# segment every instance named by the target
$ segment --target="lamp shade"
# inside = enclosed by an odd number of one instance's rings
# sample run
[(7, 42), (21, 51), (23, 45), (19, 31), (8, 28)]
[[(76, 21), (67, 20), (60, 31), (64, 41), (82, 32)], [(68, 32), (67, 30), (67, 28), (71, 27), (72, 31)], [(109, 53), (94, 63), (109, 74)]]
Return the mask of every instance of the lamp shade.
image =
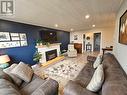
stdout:
[(9, 62), (10, 60), (9, 56), (7, 55), (1, 55), (0, 58), (0, 64)]

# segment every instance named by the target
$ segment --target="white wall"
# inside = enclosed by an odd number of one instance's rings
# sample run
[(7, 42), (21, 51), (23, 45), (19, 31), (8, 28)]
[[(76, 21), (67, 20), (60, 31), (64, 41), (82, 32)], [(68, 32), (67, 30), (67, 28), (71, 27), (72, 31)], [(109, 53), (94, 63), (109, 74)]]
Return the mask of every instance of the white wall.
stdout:
[(99, 44), (101, 44), (100, 48), (102, 48), (102, 31), (97, 30), (99, 31), (95, 30), (90, 30), (90, 32), (88, 31), (85, 32), (87, 33), (84, 33), (86, 37), (89, 36), (90, 38), (90, 40), (88, 41), (89, 40), (85, 40), (85, 47), (87, 43), (90, 42), (91, 45), (92, 43), (92, 52), (94, 48), (93, 49), (94, 43), (94, 33), (101, 33), (101, 43)]
[[(70, 32), (70, 42), (79, 43), (83, 44), (83, 39), (83, 35), (81, 31), (77, 31), (79, 32)], [(74, 36), (77, 35), (78, 39), (76, 40), (74, 40)], [(83, 45), (82, 46), (82, 53), (83, 51)]]
[[(82, 43), (83, 45), (83, 34), (84, 34), (87, 36), (85, 37), (90, 36), (90, 42), (92, 45), (93, 47), (93, 43), (94, 41), (93, 40), (94, 36), (93, 38), (94, 35), (92, 34), (96, 33), (101, 32), (101, 48), (108, 46), (112, 46), (113, 44), (113, 40), (114, 28), (114, 24), (112, 27), (100, 28), (95, 28), (91, 30), (81, 31), (71, 32), (70, 35), (70, 42), (73, 41), (75, 42), (73, 43)], [(74, 40), (74, 35), (78, 35), (78, 40)], [(87, 41), (86, 42), (87, 44)], [(93, 48), (92, 49), (93, 51)]]
[(114, 53), (116, 57), (125, 71), (127, 74), (127, 45), (125, 45), (118, 43), (119, 31), (119, 20), (122, 15), (127, 9), (127, 0), (124, 0), (124, 1), (120, 9), (117, 14), (116, 24), (115, 28), (114, 41), (114, 47), (115, 45), (114, 49)]
[[(77, 31), (79, 32), (70, 32), (70, 42), (74, 41), (72, 42), (76, 43), (83, 43), (83, 35), (82, 31)], [(74, 35), (77, 35), (78, 37), (78, 39), (76, 40), (74, 40)]]

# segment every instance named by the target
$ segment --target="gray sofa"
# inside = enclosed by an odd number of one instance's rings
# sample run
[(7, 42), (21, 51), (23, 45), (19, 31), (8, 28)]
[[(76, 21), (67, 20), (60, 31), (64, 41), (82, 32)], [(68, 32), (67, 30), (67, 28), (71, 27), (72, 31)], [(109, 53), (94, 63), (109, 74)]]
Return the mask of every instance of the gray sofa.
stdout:
[(94, 70), (92, 66), (93, 62), (88, 62), (88, 63), (82, 70), (75, 80), (70, 80), (66, 86), (65, 85), (64, 91), (64, 95), (127, 95), (127, 78), (125, 73), (114, 56), (114, 55), (108, 53), (103, 56), (103, 60), (102, 62), (104, 70), (105, 78), (105, 80), (103, 84), (101, 89), (97, 92), (96, 93), (90, 92), (90, 91), (86, 89), (86, 87), (90, 81), (95, 70)]
[(0, 95), (58, 95), (58, 82), (57, 82), (54, 80), (49, 78), (44, 80), (40, 78), (34, 74), (34, 75), (30, 83), (27, 83), (23, 82), (21, 86), (18, 87), (18, 86), (14, 84), (13, 79), (12, 81), (11, 77), (6, 74), (1, 70), (0, 71)]

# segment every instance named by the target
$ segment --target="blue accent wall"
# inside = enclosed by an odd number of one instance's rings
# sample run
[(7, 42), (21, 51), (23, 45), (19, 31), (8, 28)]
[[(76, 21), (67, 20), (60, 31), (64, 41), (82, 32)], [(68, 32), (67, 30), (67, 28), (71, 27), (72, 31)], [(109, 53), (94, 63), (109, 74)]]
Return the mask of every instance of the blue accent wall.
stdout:
[[(0, 32), (5, 32), (26, 33), (28, 42), (28, 46), (23, 47), (19, 47), (4, 49), (0, 49), (0, 53), (3, 53), (7, 54), (11, 57), (12, 61), (17, 63), (21, 61), (25, 62), (25, 63), (33, 65), (34, 64), (36, 63), (33, 60), (33, 56), (36, 50), (35, 46), (36, 44), (35, 42), (36, 40), (41, 38), (40, 34), (38, 33), (44, 29), (44, 27), (32, 25), (16, 22), (9, 21), (0, 19)], [(67, 44), (69, 43), (70, 39), (70, 33), (68, 32), (55, 30), (58, 31), (58, 42), (62, 43), (61, 48), (61, 50), (66, 49), (67, 49)], [(50, 30), (52, 29), (48, 28), (46, 28)]]
[(61, 44), (61, 52), (63, 50), (67, 50), (68, 49), (68, 45), (70, 42), (70, 32), (58, 31), (57, 36), (58, 36), (57, 39), (58, 37), (58, 42), (62, 43)]

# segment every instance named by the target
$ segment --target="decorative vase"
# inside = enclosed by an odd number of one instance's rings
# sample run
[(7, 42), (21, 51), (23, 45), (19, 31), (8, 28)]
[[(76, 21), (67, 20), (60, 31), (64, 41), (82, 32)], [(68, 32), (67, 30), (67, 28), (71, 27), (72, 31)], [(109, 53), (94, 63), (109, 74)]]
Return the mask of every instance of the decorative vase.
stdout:
[(40, 47), (41, 46), (44, 44), (40, 43)]
[(41, 44), (37, 43), (35, 44), (38, 46)]

